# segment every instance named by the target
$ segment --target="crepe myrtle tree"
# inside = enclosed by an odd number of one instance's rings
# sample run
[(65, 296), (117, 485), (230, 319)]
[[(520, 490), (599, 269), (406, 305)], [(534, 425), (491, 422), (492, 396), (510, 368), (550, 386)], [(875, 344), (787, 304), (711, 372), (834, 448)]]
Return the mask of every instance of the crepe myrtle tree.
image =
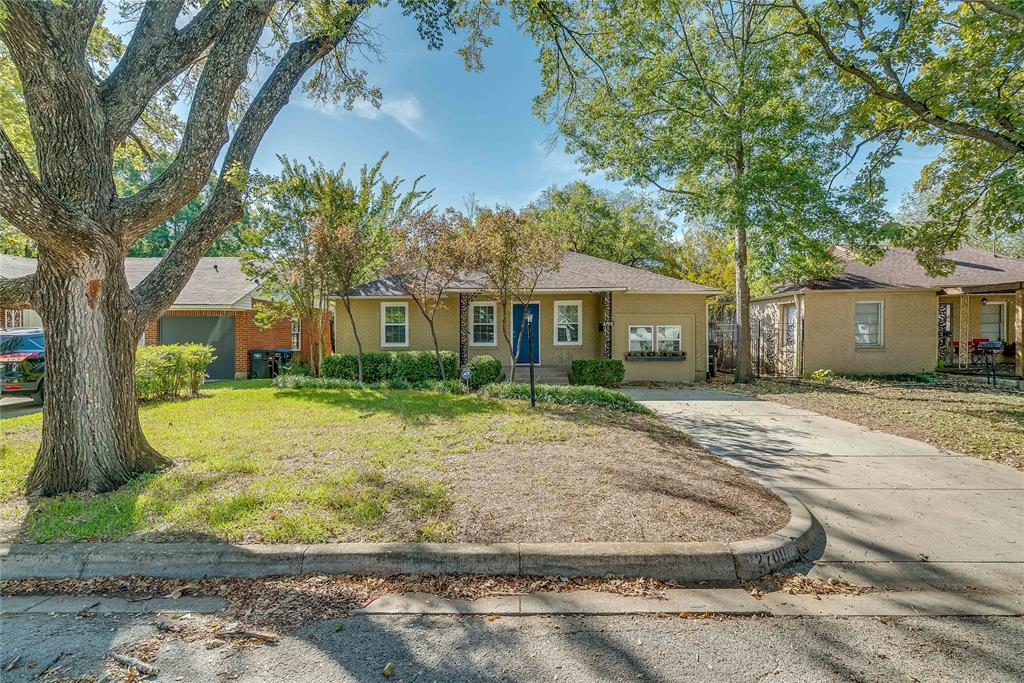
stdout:
[[(136, 344), (145, 327), (176, 299), (205, 250), (243, 214), (243, 194), (251, 161), (266, 131), (300, 82), (310, 97), (341, 99), (350, 105), (357, 96), (379, 103), (380, 93), (367, 85), (364, 74), (349, 67), (347, 56), (369, 40), (358, 19), (373, 3), (357, 0), (289, 2), (270, 0), (211, 0), (205, 3), (159, 0), (137, 3), (126, 16), (136, 21), (131, 38), (113, 69), (104, 78), (89, 67), (86, 46), (101, 9), (101, 0), (0, 0), (0, 40), (15, 66), (22, 85), (37, 161), (36, 172), (0, 127), (0, 216), (38, 245), (38, 267), (32, 276), (0, 280), (0, 307), (32, 307), (39, 312), (47, 333), (47, 370), (41, 444), (25, 489), (30, 496), (114, 489), (140, 473), (165, 467), (171, 461), (151, 447), (139, 426), (133, 376)], [(189, 87), (189, 112), (172, 161), (156, 178), (131, 195), (119, 196), (113, 180), (114, 155), (143, 115), (168, 89)], [(134, 243), (193, 199), (217, 171), (217, 181), (205, 204), (150, 274), (132, 289), (125, 278), (124, 258)], [(458, 28), (457, 3), (397, 0), (418, 21), (421, 35), (430, 47), (438, 47), (446, 30)], [(257, 62), (270, 67), (250, 94), (245, 88)], [(470, 41), (461, 53), (473, 67), (480, 36), (470, 31)]]

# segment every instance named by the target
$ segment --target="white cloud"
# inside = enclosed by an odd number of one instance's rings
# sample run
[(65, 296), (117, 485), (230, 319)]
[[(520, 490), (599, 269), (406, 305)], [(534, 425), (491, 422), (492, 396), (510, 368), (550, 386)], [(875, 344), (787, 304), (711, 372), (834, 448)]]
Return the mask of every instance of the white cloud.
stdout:
[[(423, 111), (418, 99), (412, 94), (392, 98), (385, 98), (378, 109), (366, 100), (356, 100), (350, 113), (365, 119), (377, 119), (383, 116), (391, 119), (418, 137), (426, 140), (427, 136), (421, 126)], [(303, 100), (303, 106), (338, 117), (343, 116), (347, 110), (337, 104), (318, 105), (309, 100)]]

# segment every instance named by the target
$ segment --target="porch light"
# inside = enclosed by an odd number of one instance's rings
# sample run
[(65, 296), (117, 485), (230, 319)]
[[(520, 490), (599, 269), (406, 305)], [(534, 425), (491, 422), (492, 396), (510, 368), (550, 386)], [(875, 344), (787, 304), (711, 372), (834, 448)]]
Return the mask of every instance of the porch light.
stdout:
[(987, 297), (982, 297), (981, 302), (981, 303), (983, 306), (988, 304), (988, 300)]

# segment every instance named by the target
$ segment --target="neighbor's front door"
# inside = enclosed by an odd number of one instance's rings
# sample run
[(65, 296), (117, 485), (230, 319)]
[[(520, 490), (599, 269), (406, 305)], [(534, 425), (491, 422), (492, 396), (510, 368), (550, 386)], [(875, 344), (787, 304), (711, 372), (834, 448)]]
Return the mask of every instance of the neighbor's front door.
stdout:
[[(528, 364), (530, 360), (530, 353), (532, 349), (533, 362), (538, 365), (540, 361), (539, 344), (540, 328), (539, 303), (532, 303), (527, 307), (533, 318), (532, 331), (532, 346), (528, 342), (528, 333), (526, 327), (523, 323), (523, 304), (513, 304), (512, 327), (511, 333), (516, 362), (520, 364)], [(522, 328), (521, 340), (519, 332)]]

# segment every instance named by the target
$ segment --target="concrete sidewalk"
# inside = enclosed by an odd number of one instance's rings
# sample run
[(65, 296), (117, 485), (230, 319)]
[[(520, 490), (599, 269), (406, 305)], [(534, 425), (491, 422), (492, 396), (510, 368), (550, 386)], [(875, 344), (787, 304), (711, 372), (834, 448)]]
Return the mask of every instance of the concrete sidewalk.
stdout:
[(1024, 592), (1024, 473), (1006, 466), (949, 453), (924, 443), (876, 431), (822, 415), (719, 390), (634, 388), (626, 391), (652, 409), (669, 424), (689, 434), (699, 444), (736, 465), (775, 490), (792, 494), (804, 503), (826, 530), (826, 543), (813, 554), (818, 560), (810, 574), (822, 577), (838, 576), (856, 583), (887, 587), (978, 588), (985, 590)]

